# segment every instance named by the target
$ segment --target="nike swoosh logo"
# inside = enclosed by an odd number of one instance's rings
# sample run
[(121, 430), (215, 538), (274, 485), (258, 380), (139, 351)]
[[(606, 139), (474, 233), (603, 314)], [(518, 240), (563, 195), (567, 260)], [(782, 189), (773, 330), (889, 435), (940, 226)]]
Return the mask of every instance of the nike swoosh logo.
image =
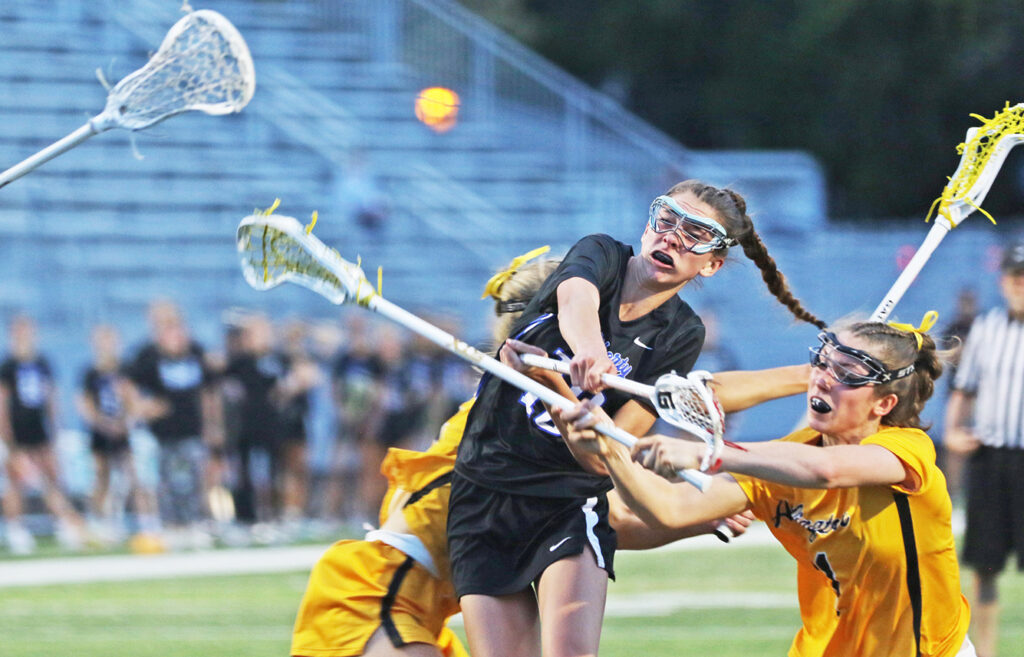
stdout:
[(633, 342), (638, 346), (646, 350), (652, 350), (653, 348), (648, 346), (642, 342), (640, 341), (639, 337), (635, 337)]
[(561, 540), (557, 543), (550, 547), (549, 546), (549, 551), (552, 552), (554, 551), (564, 543), (572, 538), (571, 536), (567, 536)]

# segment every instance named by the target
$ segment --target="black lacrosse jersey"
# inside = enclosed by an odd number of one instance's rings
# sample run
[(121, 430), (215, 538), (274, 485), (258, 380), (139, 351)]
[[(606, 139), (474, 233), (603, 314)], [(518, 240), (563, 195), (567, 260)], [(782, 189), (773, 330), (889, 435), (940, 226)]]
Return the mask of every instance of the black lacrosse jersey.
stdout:
[[(620, 298), (628, 261), (633, 254), (632, 248), (606, 235), (591, 235), (579, 241), (544, 283), (512, 330), (511, 336), (546, 350), (552, 358), (571, 359), (572, 353), (559, 332), (556, 289), (561, 282), (580, 276), (597, 286), (600, 296), (599, 318), (608, 353), (620, 376), (651, 384), (662, 374), (672, 371), (684, 374), (691, 370), (705, 338), (703, 322), (677, 295), (641, 318), (627, 322), (619, 321)], [(469, 416), (455, 468), (459, 474), (481, 486), (510, 493), (547, 497), (589, 497), (611, 490), (611, 479), (584, 471), (575, 460), (542, 403), (536, 397), (487, 374), (480, 382), (477, 400)], [(604, 389), (602, 408), (612, 416), (633, 396), (616, 390)]]
[[(88, 366), (85, 371), (82, 378), (81, 387), (82, 393), (90, 399), (99, 415), (114, 419), (123, 418), (125, 412), (123, 396), (119, 388), (124, 373), (120, 367), (113, 370), (101, 370), (93, 366)], [(111, 436), (97, 426), (89, 426), (90, 433), (94, 442), (110, 439), (121, 440), (127, 440), (127, 432)]]
[(47, 443), (50, 439), (47, 403), (54, 390), (54, 378), (52, 370), (46, 358), (40, 355), (30, 360), (22, 361), (10, 356), (0, 366), (0, 380), (8, 389), (9, 394), (8, 407), (15, 444), (27, 446), (35, 446)]
[(243, 353), (231, 359), (225, 372), (225, 378), (236, 380), (245, 393), (240, 405), (241, 423), (239, 435), (239, 444), (246, 447), (257, 446), (270, 448), (278, 446), (284, 438), (281, 405), (276, 392), (276, 388), (286, 375), (286, 361), (280, 354), (270, 352), (263, 354)]
[(197, 342), (191, 342), (186, 353), (180, 356), (166, 356), (152, 343), (143, 347), (128, 371), (132, 381), (144, 394), (161, 400), (169, 404), (169, 413), (165, 416), (152, 420), (149, 424), (150, 431), (161, 441), (173, 441), (200, 436), (202, 428), (201, 395), (203, 388), (211, 384), (212, 375), (205, 362), (203, 349)]

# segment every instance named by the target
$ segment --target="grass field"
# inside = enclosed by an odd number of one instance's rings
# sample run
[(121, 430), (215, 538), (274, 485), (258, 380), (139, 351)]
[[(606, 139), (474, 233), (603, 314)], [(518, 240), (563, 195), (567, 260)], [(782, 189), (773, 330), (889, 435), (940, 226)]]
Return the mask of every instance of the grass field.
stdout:
[[(280, 657), (287, 654), (292, 621), (306, 581), (306, 572), (0, 589), (0, 656), (11, 657), (70, 655), (77, 657), (135, 656), (140, 657)], [(724, 550), (660, 551), (652, 553), (621, 553), (617, 558), (619, 581), (612, 585), (601, 651), (605, 657), (647, 656), (686, 656), (747, 657), (754, 655), (784, 655), (799, 621), (794, 590), (795, 566), (778, 546), (742, 547), (737, 545)], [(1000, 580), (1004, 606), (1000, 654), (1017, 656), (1024, 641), (1024, 576), (1014, 572)]]

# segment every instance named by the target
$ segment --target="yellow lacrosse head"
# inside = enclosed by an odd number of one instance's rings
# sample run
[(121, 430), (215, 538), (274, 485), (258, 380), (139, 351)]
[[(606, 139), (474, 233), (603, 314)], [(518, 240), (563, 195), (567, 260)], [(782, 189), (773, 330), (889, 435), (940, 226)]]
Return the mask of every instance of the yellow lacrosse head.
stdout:
[(1013, 106), (1007, 105), (990, 119), (972, 113), (983, 124), (969, 129), (965, 141), (956, 148), (962, 157), (958, 167), (929, 212), (928, 219), (935, 212), (949, 221), (951, 227), (955, 227), (974, 210), (979, 211), (995, 224), (993, 217), (980, 206), (1010, 149), (1024, 140), (1024, 103)]

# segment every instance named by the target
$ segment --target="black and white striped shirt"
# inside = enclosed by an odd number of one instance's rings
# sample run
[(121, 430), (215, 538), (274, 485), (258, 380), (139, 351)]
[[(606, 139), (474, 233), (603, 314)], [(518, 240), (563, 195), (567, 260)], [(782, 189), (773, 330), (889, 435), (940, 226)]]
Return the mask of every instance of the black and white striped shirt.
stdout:
[(974, 433), (985, 446), (1024, 448), (1024, 322), (1010, 318), (1005, 308), (996, 308), (975, 319), (966, 341), (954, 382), (954, 388), (974, 396)]

